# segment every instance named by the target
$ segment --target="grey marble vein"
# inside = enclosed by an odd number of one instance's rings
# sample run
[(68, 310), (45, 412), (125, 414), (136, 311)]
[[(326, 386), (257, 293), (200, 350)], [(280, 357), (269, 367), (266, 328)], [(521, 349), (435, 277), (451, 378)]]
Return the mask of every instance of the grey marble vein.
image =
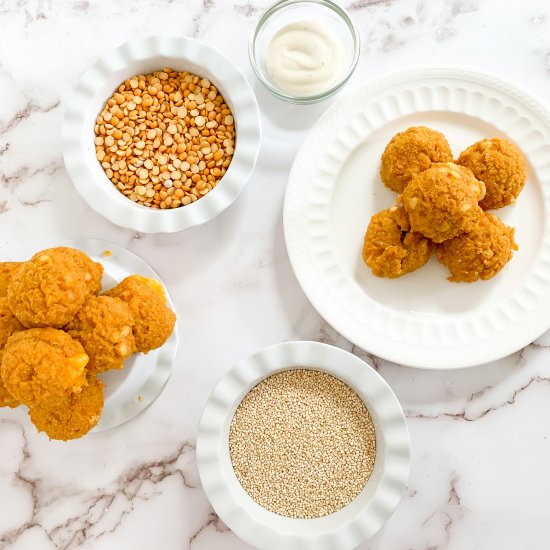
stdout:
[(33, 114), (38, 112), (43, 113), (47, 113), (52, 111), (60, 106), (60, 100), (58, 100), (52, 104), (44, 107), (41, 107), (32, 100), (31, 100), (26, 103), (25, 107), (21, 109), (10, 119), (0, 125), (0, 134), (9, 132), (17, 127), (21, 123), (29, 118)]
[[(32, 511), (30, 519), (18, 527), (0, 534), (0, 550), (10, 548), (26, 531), (39, 526), (58, 550), (69, 550), (77, 547), (86, 541), (97, 539), (116, 530), (120, 525), (125, 517), (133, 511), (135, 500), (148, 500), (157, 493), (141, 495), (142, 489), (145, 483), (151, 483), (156, 486), (169, 477), (178, 476), (184, 488), (197, 489), (177, 462), (185, 455), (194, 452), (194, 445), (187, 441), (181, 442), (175, 451), (159, 459), (141, 462), (129, 467), (111, 484), (107, 488), (87, 492), (81, 491), (77, 488), (61, 488), (52, 493), (52, 488), (44, 485), (45, 480), (39, 477), (34, 477), (26, 473), (26, 467), (32, 459), (26, 435), (22, 426), (16, 423), (20, 429), (23, 440), (22, 458), (14, 477), (19, 484), (28, 489), (32, 502)], [(85, 512), (66, 517), (63, 522), (48, 530), (40, 523), (39, 516), (52, 501), (73, 497), (78, 494), (86, 507)], [(116, 499), (122, 499), (124, 506), (123, 510), (116, 516), (109, 514), (110, 507)], [(92, 532), (94, 526), (103, 520), (110, 525), (97, 534)], [(8, 422), (0, 419), (0, 423)]]

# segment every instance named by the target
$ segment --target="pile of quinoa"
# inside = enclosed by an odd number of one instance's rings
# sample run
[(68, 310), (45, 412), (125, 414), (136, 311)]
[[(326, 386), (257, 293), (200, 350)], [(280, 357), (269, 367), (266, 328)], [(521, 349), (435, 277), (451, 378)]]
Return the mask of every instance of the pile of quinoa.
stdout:
[(373, 470), (376, 452), (376, 434), (370, 414), (359, 396), (347, 385), (331, 375), (315, 370), (297, 368), (277, 373), (265, 379), (248, 393), (239, 406), (231, 423), (229, 437), (230, 456), (235, 473), (243, 488), (258, 504), (279, 515), (296, 518), (317, 518), (333, 513), (350, 503), (364, 488)]

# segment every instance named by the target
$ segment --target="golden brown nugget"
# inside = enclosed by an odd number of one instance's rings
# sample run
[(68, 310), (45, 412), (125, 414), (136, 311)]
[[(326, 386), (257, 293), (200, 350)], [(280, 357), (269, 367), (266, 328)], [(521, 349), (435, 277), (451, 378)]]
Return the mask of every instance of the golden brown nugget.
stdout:
[(89, 358), (87, 369), (90, 374), (95, 374), (113, 369), (122, 369), (124, 361), (136, 350), (132, 329), (134, 322), (131, 311), (128, 305), (120, 299), (107, 296), (89, 296), (83, 306), (65, 329), (70, 336), (81, 343)]
[(412, 127), (394, 136), (386, 147), (381, 159), (380, 177), (385, 186), (401, 194), (414, 174), (421, 172), (429, 168), (434, 163), (453, 161), (452, 152), (445, 136), (441, 133), (426, 127)]
[(46, 327), (61, 328), (69, 322), (81, 307), (88, 293), (84, 272), (66, 255), (43, 252), (37, 254), (29, 261), (24, 263), (17, 273), (17, 277), (12, 280), (8, 288), (8, 300), (10, 308), (22, 324), (27, 327)]
[(82, 270), (89, 294), (97, 295), (101, 290), (102, 286), (103, 266), (99, 263), (94, 261), (83, 252), (77, 249), (68, 247), (53, 247), (55, 248), (46, 249), (34, 255), (33, 259), (43, 254), (47, 254), (54, 258), (62, 258), (64, 261), (73, 263), (74, 268)]
[(474, 282), (478, 280), (488, 280), (495, 276), (513, 256), (513, 251), (519, 249), (514, 240), (514, 229), (504, 224), (497, 216), (485, 213), (478, 221), (469, 232), (462, 234), (439, 245), (437, 249), (437, 259), (450, 270), (451, 275), (448, 279), (453, 282)]
[(145, 277), (137, 276), (130, 276), (108, 291), (104, 295), (121, 299), (129, 305), (134, 321), (133, 332), (137, 351), (146, 353), (163, 345), (172, 333), (176, 319), (175, 314), (167, 307), (165, 298), (161, 296), (157, 289), (161, 285), (144, 281)]
[[(0, 377), (0, 407), (5, 407), (16, 408), (20, 403), (8, 392), (3, 383), (1, 376)], [(1, 370), (1, 365), (4, 352), (3, 349), (0, 349), (0, 368)]]
[(362, 256), (364, 261), (371, 269), (374, 275), (380, 277), (396, 278), (413, 271), (424, 265), (429, 260), (433, 246), (429, 240), (418, 233), (410, 232), (407, 216), (401, 207), (394, 206), (377, 214), (372, 217), (365, 236)]
[(103, 389), (103, 382), (92, 376), (88, 381), (88, 385), (84, 386), (81, 392), (55, 398), (45, 401), (30, 408), (29, 413), (30, 419), (40, 432), (45, 432), (50, 439), (65, 441), (80, 438), (90, 431), (99, 421), (104, 404)]
[(82, 386), (86, 384), (85, 368), (88, 362), (88, 357), (81, 344), (62, 331), (50, 328), (37, 328), (14, 333), (7, 341), (1, 366), (1, 377), (8, 392), (16, 399), (28, 406), (34, 405), (45, 399), (80, 391)]
[(438, 243), (442, 242), (470, 229), (483, 214), (477, 202), (484, 197), (485, 191), (484, 183), (476, 179), (470, 170), (449, 162), (434, 165), (427, 170), (413, 176), (411, 182), (398, 198), (398, 203), (402, 204), (409, 217), (412, 230), (420, 233)]
[(26, 329), (13, 314), (9, 308), (7, 298), (3, 297), (0, 300), (0, 350), (3, 349), (9, 337), (15, 332)]
[(526, 162), (521, 152), (515, 145), (504, 139), (494, 138), (480, 141), (474, 144), (461, 153), (456, 163), (466, 167), (472, 171), (476, 178), (484, 182), (486, 187), (486, 196), (480, 201), (480, 205), (484, 210), (497, 209), (512, 204), (517, 198), (524, 186), (527, 178)]
[(0, 297), (4, 297), (7, 296), (7, 291), (9, 284), (17, 270), (19, 269), (23, 262), (0, 262)]

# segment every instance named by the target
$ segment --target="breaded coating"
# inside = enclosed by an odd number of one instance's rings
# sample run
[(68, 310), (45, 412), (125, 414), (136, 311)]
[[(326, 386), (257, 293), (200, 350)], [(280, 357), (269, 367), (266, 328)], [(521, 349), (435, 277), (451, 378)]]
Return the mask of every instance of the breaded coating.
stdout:
[(407, 216), (402, 207), (393, 206), (389, 209), (380, 212), (372, 217), (365, 235), (362, 258), (370, 268), (375, 276), (381, 277), (396, 278), (413, 271), (424, 265), (429, 260), (433, 246), (429, 240), (418, 233), (409, 231), (410, 227)]
[(83, 252), (77, 249), (68, 247), (54, 247), (37, 253), (32, 257), (35, 258), (44, 254), (48, 254), (54, 258), (63, 256), (66, 261), (72, 262), (76, 269), (82, 270), (88, 291), (91, 294), (96, 295), (100, 292), (102, 288), (103, 266), (99, 263), (94, 261)]
[(172, 333), (176, 319), (175, 314), (167, 307), (165, 298), (160, 296), (153, 283), (144, 282), (144, 277), (138, 276), (129, 276), (113, 288), (103, 294), (103, 295), (119, 298), (129, 305), (134, 321), (133, 332), (137, 351), (146, 353), (163, 345)]
[[(7, 391), (0, 375), (0, 407), (5, 407), (16, 408), (20, 403)], [(3, 349), (0, 349), (0, 373), (1, 371), (1, 365), (4, 352)]]
[(61, 328), (69, 322), (81, 307), (88, 293), (84, 272), (76, 266), (70, 256), (63, 254), (51, 254), (46, 252), (36, 254), (30, 261), (24, 263), (8, 287), (8, 299), (10, 308), (23, 325), (27, 327), (47, 327)]
[(448, 279), (453, 282), (474, 282), (480, 279), (487, 280), (495, 276), (513, 256), (513, 251), (518, 249), (517, 245), (514, 240), (514, 229), (504, 224), (497, 216), (485, 213), (469, 231), (442, 243), (437, 249), (437, 259), (450, 270), (451, 275)]
[(412, 127), (394, 136), (386, 147), (381, 159), (380, 177), (385, 186), (401, 194), (411, 180), (412, 176), (427, 169), (434, 163), (453, 161), (452, 152), (445, 136), (441, 133), (426, 127)]
[(477, 202), (485, 196), (485, 184), (474, 177), (470, 170), (449, 162), (434, 165), (426, 171), (414, 175), (410, 183), (398, 198), (398, 203), (402, 204), (409, 217), (412, 230), (420, 233), (438, 243), (442, 242), (471, 229), (483, 213)]
[(80, 391), (82, 386), (86, 384), (85, 368), (88, 362), (88, 357), (81, 344), (62, 331), (50, 328), (38, 328), (17, 332), (10, 336), (5, 347), (1, 370), (1, 377), (6, 388), (11, 395), (25, 405), (31, 406), (45, 399)]
[(1, 296), (0, 301), (0, 350), (3, 349), (9, 337), (15, 332), (25, 330), (23, 326), (13, 314), (9, 308), (7, 298)]
[(515, 201), (525, 184), (527, 176), (526, 163), (522, 154), (516, 146), (505, 139), (494, 138), (492, 139), (485, 139), (474, 144), (461, 153), (456, 163), (466, 167), (472, 171), (476, 178), (484, 182), (486, 187), (486, 196), (480, 201), (480, 205), (484, 210), (497, 209), (509, 205)]
[(22, 262), (0, 262), (0, 297), (6, 297), (9, 284), (13, 277), (15, 273), (20, 267), (22, 264)]
[(122, 369), (124, 361), (135, 351), (135, 343), (132, 328), (134, 323), (131, 311), (128, 305), (120, 299), (107, 296), (89, 296), (83, 306), (65, 329), (70, 336), (81, 343), (89, 358), (87, 369), (89, 373), (96, 374), (113, 369)]
[(103, 383), (95, 377), (91, 377), (80, 393), (75, 393), (45, 401), (29, 409), (30, 419), (40, 432), (45, 432), (50, 439), (66, 441), (82, 437), (92, 429), (99, 421), (104, 404), (103, 389)]

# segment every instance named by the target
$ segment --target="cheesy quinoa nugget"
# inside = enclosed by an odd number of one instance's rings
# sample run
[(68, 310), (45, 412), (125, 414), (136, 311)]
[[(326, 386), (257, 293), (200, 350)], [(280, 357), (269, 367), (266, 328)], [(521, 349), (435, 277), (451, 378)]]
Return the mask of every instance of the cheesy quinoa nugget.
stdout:
[(85, 368), (88, 362), (88, 357), (81, 344), (62, 331), (50, 328), (37, 328), (17, 332), (10, 336), (5, 347), (0, 373), (4, 384), (8, 392), (16, 399), (27, 406), (31, 406), (45, 399), (80, 391), (86, 383)]
[(15, 332), (26, 329), (23, 326), (13, 314), (9, 308), (7, 298), (0, 298), (0, 351), (4, 348), (9, 337)]
[(4, 297), (7, 296), (7, 291), (9, 284), (17, 270), (21, 267), (22, 263), (20, 262), (0, 262), (0, 297)]
[(103, 389), (103, 383), (95, 377), (91, 377), (80, 393), (75, 393), (46, 400), (30, 408), (29, 413), (30, 419), (40, 432), (45, 432), (50, 439), (66, 441), (82, 437), (92, 429), (99, 421), (104, 404)]
[(526, 163), (522, 154), (516, 146), (506, 140), (498, 138), (481, 140), (474, 144), (461, 153), (456, 163), (470, 169), (476, 178), (484, 182), (486, 187), (486, 196), (480, 201), (480, 205), (484, 210), (497, 209), (512, 204), (517, 198), (525, 184), (527, 176)]
[(66, 255), (54, 254), (43, 252), (36, 255), (29, 261), (24, 263), (8, 287), (8, 300), (10, 308), (22, 324), (28, 328), (45, 326), (60, 328), (67, 324), (74, 316), (82, 305), (88, 293), (84, 272)]
[(55, 248), (45, 249), (35, 254), (31, 259), (33, 259), (45, 254), (49, 255), (54, 258), (58, 258), (72, 263), (75, 269), (83, 272), (88, 292), (96, 296), (101, 290), (101, 285), (103, 273), (103, 266), (99, 263), (95, 262), (83, 252), (77, 249), (68, 247), (53, 247)]
[(495, 276), (513, 256), (513, 251), (518, 249), (514, 239), (514, 229), (504, 224), (497, 216), (485, 213), (469, 232), (462, 234), (439, 245), (437, 249), (437, 259), (450, 270), (451, 275), (448, 279), (453, 282), (474, 282), (480, 279), (487, 280)]
[[(0, 407), (6, 407), (15, 408), (21, 403), (14, 398), (7, 390), (0, 375)], [(1, 365), (4, 352), (3, 349), (0, 349), (0, 373), (1, 371)]]
[(484, 183), (476, 179), (470, 170), (449, 162), (431, 165), (433, 166), (427, 170), (413, 176), (412, 181), (398, 198), (398, 203), (402, 204), (409, 217), (412, 230), (420, 233), (438, 243), (454, 237), (470, 229), (483, 214), (477, 202), (485, 196), (485, 187)]
[(89, 296), (83, 306), (65, 329), (70, 336), (81, 343), (89, 357), (87, 368), (88, 373), (95, 374), (113, 369), (123, 369), (123, 363), (135, 350), (135, 342), (132, 330), (134, 322), (130, 308), (126, 303), (119, 299), (108, 296)]
[(5, 345), (9, 337), (14, 333), (25, 329), (12, 313), (8, 306), (7, 298), (3, 297), (0, 297), (0, 407), (8, 406), (14, 408), (18, 406), (21, 403), (11, 395), (6, 389), (1, 376), (1, 364)]
[(126, 278), (114, 287), (103, 294), (103, 295), (120, 299), (129, 305), (134, 321), (133, 332), (137, 351), (146, 353), (163, 345), (172, 333), (176, 319), (175, 313), (168, 308), (162, 287), (157, 281), (140, 276), (133, 275)]
[(429, 260), (433, 246), (429, 240), (418, 233), (411, 232), (407, 217), (401, 207), (394, 206), (389, 209), (379, 212), (372, 217), (365, 235), (362, 257), (364, 261), (371, 269), (374, 275), (380, 277), (396, 278), (420, 268)]
[(381, 159), (380, 177), (385, 186), (398, 193), (402, 193), (410, 181), (413, 175), (429, 168), (434, 163), (453, 161), (452, 152), (445, 136), (441, 133), (426, 127), (419, 127), (412, 127), (394, 136), (386, 147)]

